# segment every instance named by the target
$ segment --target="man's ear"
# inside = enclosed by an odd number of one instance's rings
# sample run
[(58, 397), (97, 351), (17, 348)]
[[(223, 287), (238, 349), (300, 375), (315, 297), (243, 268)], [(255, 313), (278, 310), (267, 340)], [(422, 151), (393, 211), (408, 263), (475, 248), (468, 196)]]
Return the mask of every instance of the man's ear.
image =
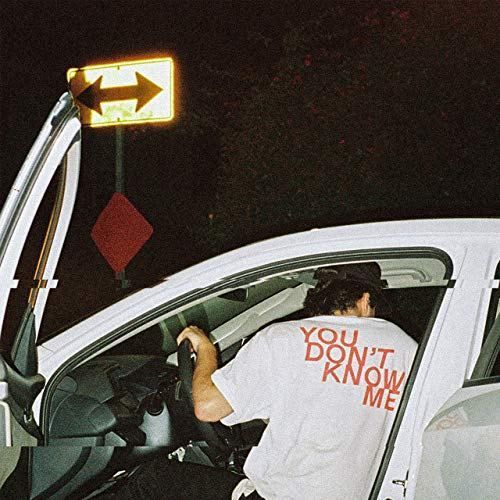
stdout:
[(369, 292), (364, 292), (362, 296), (358, 301), (357, 304), (356, 304), (360, 313), (360, 316), (364, 317), (368, 317), (371, 316), (370, 296)]

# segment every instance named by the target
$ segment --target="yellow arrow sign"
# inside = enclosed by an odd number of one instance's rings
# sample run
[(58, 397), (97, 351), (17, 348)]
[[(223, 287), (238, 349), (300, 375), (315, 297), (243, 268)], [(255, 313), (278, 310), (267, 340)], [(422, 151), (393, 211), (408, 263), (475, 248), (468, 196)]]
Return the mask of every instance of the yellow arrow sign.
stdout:
[(136, 61), (132, 61), (70, 69), (67, 74), (71, 92), (80, 108), (82, 124), (94, 127), (171, 121), (174, 117), (174, 64), (172, 58), (159, 58)]

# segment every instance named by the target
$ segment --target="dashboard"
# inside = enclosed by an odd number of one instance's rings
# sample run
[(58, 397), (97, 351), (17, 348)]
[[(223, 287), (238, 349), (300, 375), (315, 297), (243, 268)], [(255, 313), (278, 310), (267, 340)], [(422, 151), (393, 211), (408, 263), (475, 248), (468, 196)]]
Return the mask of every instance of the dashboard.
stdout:
[(49, 427), (49, 446), (32, 448), (32, 497), (57, 499), (72, 498), (82, 498), (97, 485), (111, 477), (119, 470), (131, 470), (143, 461), (159, 455), (165, 456), (189, 442), (195, 435), (194, 417), (181, 394), (177, 367), (167, 365), (163, 356), (145, 354), (139, 355), (126, 354), (97, 357), (69, 372), (59, 384), (51, 401)]
[[(186, 433), (184, 429), (186, 419), (190, 418), (187, 408), (179, 392), (177, 369), (166, 365), (164, 355), (125, 355), (103, 356), (92, 360), (70, 372), (61, 382), (57, 388), (51, 403), (49, 428), (50, 444), (62, 444), (66, 443), (96, 446), (163, 446), (175, 448), (180, 445)], [(174, 421), (177, 416), (184, 424), (175, 426)], [(180, 428), (177, 433), (175, 427)]]

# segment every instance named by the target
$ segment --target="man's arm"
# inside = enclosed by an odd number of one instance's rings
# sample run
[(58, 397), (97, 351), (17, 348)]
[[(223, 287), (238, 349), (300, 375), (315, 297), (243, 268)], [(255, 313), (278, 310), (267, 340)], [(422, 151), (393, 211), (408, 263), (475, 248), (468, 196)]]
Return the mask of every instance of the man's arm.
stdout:
[(222, 418), (232, 413), (233, 409), (212, 381), (211, 376), (217, 369), (217, 355), (216, 348), (202, 330), (195, 326), (189, 326), (183, 330), (177, 339), (178, 345), (185, 339), (189, 339), (192, 345), (193, 351), (197, 354), (196, 363), (193, 376), (193, 387), (192, 387), (194, 411), (195, 415), (200, 421), (211, 422), (219, 421)]

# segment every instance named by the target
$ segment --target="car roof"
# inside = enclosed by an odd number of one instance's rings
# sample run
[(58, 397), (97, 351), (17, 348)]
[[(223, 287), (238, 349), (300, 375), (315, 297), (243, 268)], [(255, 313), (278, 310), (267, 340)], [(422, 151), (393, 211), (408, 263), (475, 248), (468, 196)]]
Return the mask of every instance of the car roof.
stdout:
[(290, 240), (297, 241), (303, 239), (309, 239), (311, 232), (333, 239), (346, 238), (354, 239), (362, 237), (369, 237), (389, 232), (393, 235), (405, 236), (410, 235), (438, 234), (450, 236), (458, 234), (467, 234), (471, 236), (475, 234), (500, 234), (500, 218), (486, 218), (458, 219), (424, 219), (389, 221), (375, 222), (320, 228), (315, 228), (305, 231), (276, 237), (249, 245), (249, 247), (260, 246), (270, 241), (274, 245)]
[[(228, 277), (240, 272), (283, 259), (295, 259), (298, 255), (302, 255), (314, 245), (315, 252), (335, 253), (340, 251), (357, 248), (371, 249), (404, 246), (417, 246), (422, 249), (422, 241), (428, 241), (429, 249), (441, 242), (446, 249), (456, 246), (456, 241), (460, 242), (460, 246), (489, 242), (488, 247), (500, 237), (500, 219), (435, 219), (382, 222), (316, 229), (273, 238), (238, 248), (199, 263), (175, 273), (154, 286), (141, 289), (124, 298), (103, 310), (96, 312), (84, 322), (94, 329), (111, 318), (116, 318), (134, 313), (149, 304), (162, 301), (190, 290), (201, 289), (220, 280), (223, 276)], [(61, 332), (56, 332), (43, 342), (50, 350), (58, 348), (60, 344), (57, 339)], [(70, 330), (78, 326), (74, 325)]]
[(386, 245), (383, 239), (390, 236), (393, 241), (399, 237), (403, 239), (409, 237), (436, 236), (443, 239), (451, 239), (459, 236), (461, 240), (489, 237), (500, 237), (500, 218), (474, 218), (468, 219), (459, 218), (455, 219), (423, 219), (375, 222), (314, 229), (275, 237), (240, 247), (212, 258), (185, 270), (172, 275), (181, 277), (185, 271), (190, 271), (195, 267), (203, 264), (204, 267), (230, 261), (232, 257), (242, 259), (288, 247), (304, 245), (311, 241), (334, 241), (359, 240), (377, 238), (382, 246)]

